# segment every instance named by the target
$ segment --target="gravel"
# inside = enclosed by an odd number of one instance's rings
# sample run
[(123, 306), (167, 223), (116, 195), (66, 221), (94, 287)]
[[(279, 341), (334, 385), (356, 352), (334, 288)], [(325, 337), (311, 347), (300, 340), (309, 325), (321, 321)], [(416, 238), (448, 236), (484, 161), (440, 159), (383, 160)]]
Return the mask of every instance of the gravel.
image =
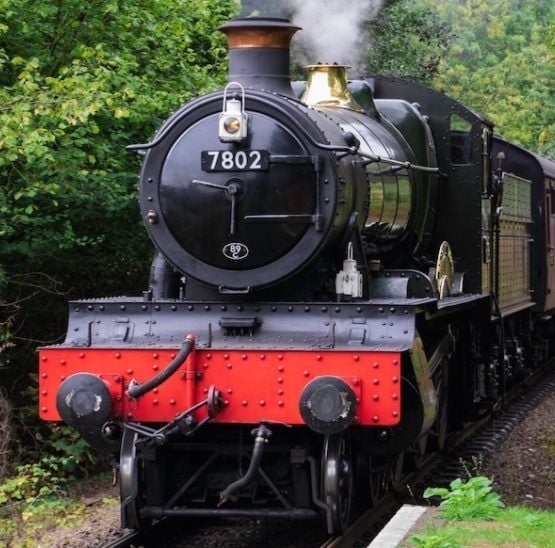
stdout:
[(508, 438), (491, 458), (483, 470), (483, 474), (493, 479), (493, 487), (501, 496), (506, 505), (528, 506), (541, 509), (555, 510), (555, 394), (551, 393), (513, 430)]

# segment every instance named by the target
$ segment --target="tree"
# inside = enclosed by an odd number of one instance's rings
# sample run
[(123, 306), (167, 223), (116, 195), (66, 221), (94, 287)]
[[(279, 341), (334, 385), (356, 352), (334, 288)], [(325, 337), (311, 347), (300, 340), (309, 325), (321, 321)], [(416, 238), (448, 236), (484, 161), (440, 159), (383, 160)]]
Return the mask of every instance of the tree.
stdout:
[(369, 73), (399, 76), (429, 84), (436, 73), (440, 62), (445, 55), (451, 40), (451, 24), (446, 20), (441, 18), (432, 5), (416, 0), (390, 0), (384, 6), (377, 17), (366, 24), (371, 41), (370, 51), (365, 67)]
[[(138, 291), (143, 288), (152, 251), (140, 222), (136, 192), (137, 160), (125, 152), (126, 145), (147, 140), (167, 115), (192, 97), (221, 86), (225, 79), (225, 38), (215, 30), (236, 11), (234, 0), (108, 0), (35, 2), (31, 0), (0, 0), (0, 305), (0, 322), (0, 364), (5, 362), (10, 341), (18, 343), (16, 360), (24, 361), (25, 367), (17, 368), (19, 376), (32, 368), (34, 359), (28, 354), (37, 341), (47, 341), (64, 332), (66, 297)], [(61, 307), (52, 315), (52, 305)]]
[(434, 86), (455, 98), (467, 106), (480, 112), (492, 120), (504, 137), (511, 141), (518, 142), (527, 148), (551, 156), (555, 155), (555, 107), (553, 94), (555, 10), (554, 4), (547, 0), (499, 0), (493, 3), (482, 0), (471, 0), (454, 2), (450, 0), (424, 0), (446, 21), (451, 25), (455, 36), (448, 51), (439, 64)]

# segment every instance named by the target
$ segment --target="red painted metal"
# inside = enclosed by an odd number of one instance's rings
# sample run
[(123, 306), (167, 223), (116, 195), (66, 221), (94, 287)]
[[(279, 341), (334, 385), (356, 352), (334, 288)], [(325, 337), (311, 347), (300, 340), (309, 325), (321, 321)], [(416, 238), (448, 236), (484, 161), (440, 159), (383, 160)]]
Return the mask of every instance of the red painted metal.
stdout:
[(62, 382), (72, 374), (85, 372), (98, 375), (108, 386), (114, 401), (112, 411), (113, 417), (146, 422), (168, 422), (179, 413), (205, 398), (211, 384), (221, 391), (226, 406), (213, 422), (257, 424), (264, 420), (296, 425), (304, 424), (299, 411), (299, 398), (306, 384), (317, 377), (332, 376), (341, 378), (352, 388), (358, 400), (356, 422), (363, 425), (390, 426), (399, 423), (401, 410), (401, 354), (396, 352), (310, 351), (194, 350), (176, 373), (160, 386), (134, 401), (124, 394), (130, 381), (134, 379), (141, 383), (158, 374), (176, 354), (177, 349), (105, 348), (82, 349), (59, 347), (48, 347), (40, 349), (39, 362), (39, 411), (43, 420), (61, 420), (55, 405), (57, 391)]

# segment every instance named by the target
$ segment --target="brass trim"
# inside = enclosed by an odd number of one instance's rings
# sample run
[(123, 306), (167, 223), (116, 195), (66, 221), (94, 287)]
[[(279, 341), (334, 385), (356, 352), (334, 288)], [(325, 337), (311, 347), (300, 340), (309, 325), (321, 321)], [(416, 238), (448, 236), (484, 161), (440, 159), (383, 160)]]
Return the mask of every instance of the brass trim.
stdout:
[(345, 108), (361, 112), (364, 112), (363, 108), (359, 105), (348, 90), (346, 72), (347, 66), (341, 65), (318, 64), (307, 66), (308, 72), (308, 80), (307, 87), (301, 98), (301, 102), (309, 106), (327, 106)]

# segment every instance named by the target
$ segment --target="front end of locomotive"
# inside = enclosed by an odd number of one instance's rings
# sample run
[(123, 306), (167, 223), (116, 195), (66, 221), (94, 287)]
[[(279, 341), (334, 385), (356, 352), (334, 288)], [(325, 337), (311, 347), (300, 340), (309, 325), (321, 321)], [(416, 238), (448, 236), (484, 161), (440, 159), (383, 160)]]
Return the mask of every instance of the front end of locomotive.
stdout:
[[(328, 79), (322, 96), (309, 86), (300, 100), (292, 90), (288, 72), (290, 38), (297, 29), (284, 19), (234, 19), (223, 27), (230, 45), (230, 81), (224, 90), (196, 99), (173, 114), (150, 143), (129, 147), (142, 157), (140, 204), (145, 225), (157, 250), (148, 290), (141, 296), (72, 302), (66, 343), (40, 350), (40, 414), (44, 420), (65, 420), (96, 448), (119, 453), (123, 526), (139, 529), (160, 516), (238, 516), (306, 518), (324, 514), (328, 532), (341, 530), (349, 520), (352, 492), (364, 499), (372, 498), (372, 462), (378, 462), (384, 478), (396, 455), (433, 424), (438, 404), (416, 328), (415, 315), (435, 303), (432, 282), (418, 271), (372, 272), (378, 247), (391, 257), (396, 247), (415, 249), (428, 222), (426, 203), (435, 167), (427, 150), (415, 153), (396, 127), (382, 118), (373, 105), (370, 88), (363, 82), (354, 85), (358, 103), (349, 90), (341, 67), (313, 67), (313, 80)], [(415, 109), (410, 110), (407, 123), (423, 133), (427, 127)]]

